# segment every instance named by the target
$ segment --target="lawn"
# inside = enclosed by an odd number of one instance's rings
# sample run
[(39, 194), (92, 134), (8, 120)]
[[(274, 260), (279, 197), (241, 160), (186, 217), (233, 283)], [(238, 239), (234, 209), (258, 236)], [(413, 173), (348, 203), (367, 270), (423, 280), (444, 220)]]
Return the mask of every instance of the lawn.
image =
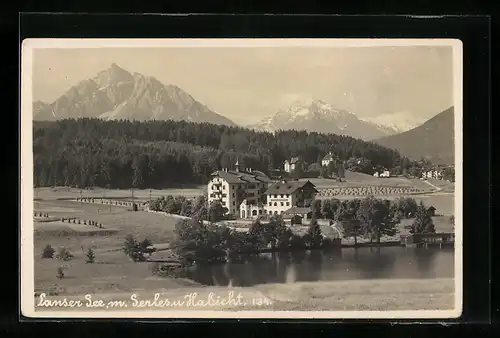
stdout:
[[(66, 262), (55, 259), (41, 259), (39, 255), (35, 255), (35, 292), (55, 293), (65, 295), (95, 294), (111, 292), (131, 292), (175, 288), (196, 284), (192, 281), (181, 279), (155, 278), (151, 271), (151, 263), (134, 263), (125, 256), (123, 252), (107, 253), (96, 253), (95, 264), (85, 264), (85, 252), (73, 252), (75, 258)], [(60, 279), (56, 277), (57, 267), (66, 266), (64, 278)]]
[[(142, 211), (134, 212), (127, 208), (113, 206), (110, 210), (100, 205), (88, 204), (64, 200), (35, 201), (35, 212), (49, 213), (49, 218), (55, 219), (73, 217), (80, 220), (91, 220), (102, 224), (105, 229), (101, 229), (88, 225), (68, 223), (59, 221), (34, 222), (35, 289), (47, 291), (51, 289), (65, 290), (64, 293), (127, 291), (133, 288), (153, 289), (173, 285), (183, 285), (188, 282), (153, 279), (147, 263), (134, 263), (129, 260), (122, 251), (125, 235), (132, 234), (139, 240), (146, 238), (152, 239), (153, 244), (161, 244), (171, 240), (176, 219), (168, 216)], [(41, 253), (47, 244), (51, 245), (56, 251), (63, 247), (67, 249), (74, 255), (74, 259), (67, 262), (51, 259), (41, 259)], [(85, 264), (85, 255), (89, 247), (95, 252), (97, 264)], [(56, 270), (59, 266), (69, 264), (65, 278), (59, 280), (56, 276)], [(97, 234), (89, 236), (90, 232), (102, 232), (110, 229), (118, 231), (114, 234), (108, 235)]]

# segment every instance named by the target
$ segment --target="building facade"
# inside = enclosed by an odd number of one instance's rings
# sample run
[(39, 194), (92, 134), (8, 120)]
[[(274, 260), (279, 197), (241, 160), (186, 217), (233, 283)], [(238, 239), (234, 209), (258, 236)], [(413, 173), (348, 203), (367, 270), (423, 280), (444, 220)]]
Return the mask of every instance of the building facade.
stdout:
[(328, 154), (323, 157), (322, 162), (321, 161), (322, 166), (328, 166), (330, 163), (335, 161), (336, 160), (335, 155), (332, 154), (332, 152), (329, 152)]
[(282, 214), (293, 207), (308, 207), (315, 197), (318, 192), (313, 184), (309, 181), (299, 181), (295, 180), (289, 181), (281, 180), (283, 181), (276, 182), (269, 186), (269, 187), (265, 193), (266, 197), (265, 212), (268, 215), (278, 215)]
[(223, 207), (227, 208), (227, 214), (236, 217), (241, 217), (240, 206), (244, 201), (246, 205), (254, 205), (256, 206), (265, 204), (265, 192), (272, 182), (270, 178), (261, 171), (246, 169), (241, 166), (236, 162), (234, 170), (225, 169), (213, 172), (207, 186), (208, 192), (208, 200), (209, 204), (215, 201), (219, 201)]
[(284, 171), (289, 173), (293, 172), (296, 168), (300, 161), (299, 157), (293, 157), (289, 160), (286, 160), (284, 163)]

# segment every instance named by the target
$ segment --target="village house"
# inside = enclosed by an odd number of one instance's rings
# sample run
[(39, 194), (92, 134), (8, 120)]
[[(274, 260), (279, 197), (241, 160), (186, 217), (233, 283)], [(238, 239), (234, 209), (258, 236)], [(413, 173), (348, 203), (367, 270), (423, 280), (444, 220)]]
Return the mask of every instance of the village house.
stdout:
[(306, 221), (312, 218), (312, 208), (310, 207), (297, 207), (295, 206), (283, 212), (282, 217), (285, 222), (289, 221), (290, 225), (297, 224), (302, 224), (303, 221)]
[(375, 177), (384, 178), (389, 178), (390, 176), (390, 171), (389, 171), (385, 169), (386, 170), (384, 170), (379, 173), (380, 172), (376, 172), (372, 175)]
[(289, 160), (286, 160), (284, 163), (284, 171), (290, 173), (294, 171), (299, 164), (300, 166), (300, 161), (299, 157), (293, 157)]
[(275, 215), (282, 214), (293, 207), (309, 207), (309, 204), (314, 200), (316, 195), (318, 192), (313, 184), (309, 181), (303, 181), (293, 180), (289, 181), (283, 180), (269, 186), (265, 193), (266, 197), (266, 203), (265, 207), (267, 215)]
[[(264, 193), (272, 182), (270, 178), (262, 172), (250, 168), (246, 169), (236, 161), (234, 170), (230, 170), (226, 168), (212, 173), (211, 178), (208, 184), (208, 202), (219, 201), (223, 207), (228, 209), (227, 214), (236, 217), (241, 216), (241, 205), (244, 205), (243, 210), (257, 210), (257, 215), (259, 212), (258, 205), (262, 207), (266, 201), (266, 197)], [(247, 214), (246, 211), (242, 218), (246, 218)]]
[(425, 179), (442, 179), (442, 174), (441, 170), (427, 170), (429, 171), (424, 171), (422, 174), (422, 178)]
[(335, 161), (336, 159), (335, 155), (332, 154), (332, 152), (329, 152), (328, 154), (323, 157), (322, 162), (321, 161), (322, 166), (328, 166), (330, 163)]

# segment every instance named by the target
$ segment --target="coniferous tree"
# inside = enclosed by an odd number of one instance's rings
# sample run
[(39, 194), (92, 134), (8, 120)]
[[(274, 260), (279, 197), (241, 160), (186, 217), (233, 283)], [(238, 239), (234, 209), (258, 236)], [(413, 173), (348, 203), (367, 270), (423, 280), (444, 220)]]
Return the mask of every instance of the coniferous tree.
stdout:
[(52, 247), (51, 245), (47, 244), (44, 248), (42, 254), (42, 258), (53, 258), (55, 251)]
[[(176, 121), (133, 122), (129, 121), (104, 121), (97, 119), (69, 119), (50, 122), (34, 122), (33, 131), (34, 173), (34, 182), (36, 186), (72, 185), (82, 188), (93, 186), (103, 187), (108, 185), (112, 189), (149, 188), (167, 188), (181, 183), (205, 184), (213, 171), (232, 165), (235, 158), (239, 158), (252, 168), (268, 174), (269, 167), (278, 168), (285, 159), (296, 156), (306, 163), (315, 163), (320, 155), (332, 149), (343, 158), (362, 156), (375, 166), (381, 166), (390, 169), (402, 162), (402, 158), (396, 151), (371, 143), (340, 135), (311, 133), (304, 131), (281, 131), (274, 133), (258, 132), (241, 128)], [(422, 163), (411, 162), (410, 168), (417, 165), (421, 167)]]
[(94, 263), (95, 257), (95, 255), (92, 249), (90, 248), (89, 248), (86, 254), (86, 263), (90, 264)]
[(309, 244), (308, 242), (310, 248), (318, 248), (322, 245), (321, 244), (323, 238), (321, 229), (315, 217), (313, 216), (310, 224), (307, 231), (307, 237), (309, 241)]
[(421, 202), (417, 209), (416, 215), (409, 233), (420, 234), (435, 233), (435, 229), (433, 221), (426, 207)]

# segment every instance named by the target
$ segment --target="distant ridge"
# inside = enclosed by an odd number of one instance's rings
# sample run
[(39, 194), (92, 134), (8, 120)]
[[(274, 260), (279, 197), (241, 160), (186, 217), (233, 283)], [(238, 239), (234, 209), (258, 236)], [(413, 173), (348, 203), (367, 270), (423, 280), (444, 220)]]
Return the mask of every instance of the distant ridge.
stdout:
[(403, 155), (416, 160), (423, 158), (427, 159), (434, 163), (453, 165), (455, 160), (454, 125), (454, 107), (450, 107), (419, 126), (403, 133), (381, 138), (373, 141), (378, 144), (397, 150)]
[(297, 101), (284, 110), (280, 111), (273, 116), (270, 116), (253, 125), (247, 127), (251, 129), (267, 131), (288, 130), (305, 130), (309, 132), (328, 133), (349, 136), (365, 140), (370, 140), (397, 133), (397, 131), (393, 128), (363, 120), (357, 117), (354, 113), (344, 110), (338, 109), (333, 105), (320, 100), (310, 100), (308, 101)]
[(197, 101), (190, 95), (175, 85), (164, 85), (155, 78), (136, 73), (130, 73), (114, 63), (109, 68), (100, 72), (93, 78), (81, 81), (69, 89), (61, 96), (50, 104), (39, 101), (33, 102), (33, 119), (38, 120), (46, 120), (50, 121), (67, 118), (100, 118), (105, 120), (118, 119), (126, 119), (142, 121), (153, 120), (182, 120), (196, 122), (205, 122), (222, 125), (236, 126), (235, 123), (223, 116), (216, 113)]

